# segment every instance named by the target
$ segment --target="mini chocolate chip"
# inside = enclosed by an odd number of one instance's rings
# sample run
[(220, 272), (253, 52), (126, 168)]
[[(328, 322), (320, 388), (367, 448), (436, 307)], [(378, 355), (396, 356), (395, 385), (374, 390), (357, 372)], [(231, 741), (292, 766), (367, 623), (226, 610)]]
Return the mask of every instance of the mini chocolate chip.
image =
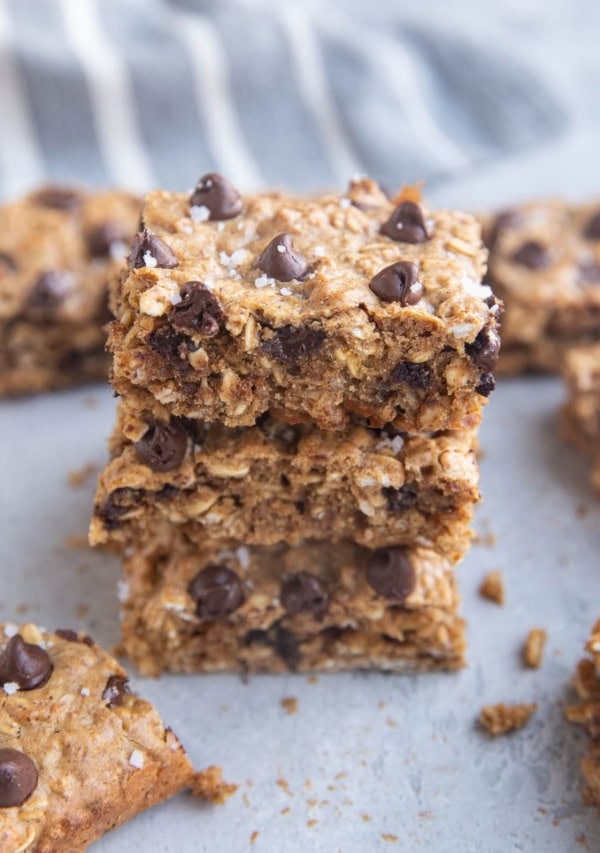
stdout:
[(584, 231), (584, 235), (587, 239), (594, 240), (600, 240), (600, 209), (590, 217), (585, 226)]
[(129, 268), (155, 267), (160, 268), (171, 269), (177, 267), (178, 263), (176, 257), (168, 245), (160, 239), (152, 232), (148, 228), (144, 228), (142, 232), (137, 234), (134, 238), (128, 260)]
[(73, 278), (71, 273), (57, 270), (53, 270), (40, 273), (29, 295), (27, 313), (33, 316), (38, 315), (43, 316), (56, 310), (73, 287)]
[(517, 210), (508, 210), (500, 212), (496, 215), (489, 229), (483, 235), (483, 242), (490, 252), (495, 248), (497, 242), (503, 231), (521, 224), (523, 217), (522, 213)]
[(578, 269), (578, 284), (600, 283), (600, 264), (593, 261), (589, 261), (580, 263)]
[(69, 188), (57, 186), (50, 186), (40, 190), (32, 196), (33, 201), (43, 206), (61, 210), (72, 210), (80, 206), (83, 200), (81, 193), (75, 190)]
[(475, 389), (476, 392), (482, 396), (489, 397), (496, 387), (496, 381), (492, 373), (487, 372), (482, 374), (479, 378), (479, 382)]
[(273, 338), (262, 343), (261, 350), (276, 359), (287, 364), (293, 364), (300, 360), (313, 354), (321, 347), (325, 339), (325, 333), (322, 329), (305, 326), (296, 327), (287, 325), (276, 330)]
[(123, 243), (129, 244), (130, 240), (130, 235), (123, 225), (117, 222), (109, 220), (91, 229), (86, 236), (86, 241), (89, 254), (93, 258), (105, 257), (109, 255), (113, 244)]
[(188, 435), (184, 426), (177, 419), (172, 419), (169, 423), (153, 422), (140, 440), (134, 443), (134, 450), (139, 460), (153, 470), (160, 472), (166, 472), (177, 468), (183, 460), (186, 454), (188, 442)]
[(517, 250), (512, 255), (511, 260), (515, 263), (532, 270), (537, 270), (545, 268), (550, 264), (551, 258), (550, 253), (544, 245), (537, 241), (527, 241)]
[(400, 362), (392, 369), (391, 376), (392, 381), (407, 384), (416, 389), (427, 389), (431, 387), (433, 380), (431, 369), (424, 363)]
[(187, 281), (180, 290), (181, 300), (173, 309), (170, 318), (170, 323), (178, 329), (191, 330), (205, 337), (213, 337), (218, 334), (225, 321), (225, 314), (220, 302), (205, 284), (199, 281)]
[(381, 490), (387, 499), (388, 510), (395, 513), (404, 512), (412, 508), (416, 505), (418, 492), (415, 483), (408, 483), (399, 488), (385, 487)]
[(488, 372), (494, 370), (497, 365), (500, 348), (500, 337), (497, 331), (493, 328), (484, 327), (480, 331), (473, 342), (465, 345), (465, 350), (475, 365), (482, 370)]
[(398, 302), (404, 307), (417, 304), (423, 294), (423, 287), (417, 279), (418, 273), (417, 265), (408, 261), (399, 261), (383, 269), (374, 276), (369, 285), (370, 289), (382, 300), (388, 302)]
[(122, 517), (128, 513), (135, 504), (137, 499), (141, 494), (141, 490), (133, 489), (126, 487), (123, 487), (113, 490), (102, 504), (96, 506), (94, 510), (96, 516), (100, 519), (107, 530), (114, 530), (120, 528), (122, 521)]
[(416, 584), (416, 573), (407, 549), (402, 547), (391, 547), (376, 550), (371, 556), (367, 568), (367, 579), (372, 588), (380, 595), (386, 598), (402, 602), (414, 591)]
[(93, 646), (95, 641), (88, 635), (81, 635), (71, 629), (56, 629), (54, 633), (63, 640), (70, 642), (80, 642), (88, 646)]
[(243, 201), (237, 189), (221, 175), (216, 173), (209, 173), (200, 178), (189, 200), (191, 206), (205, 206), (209, 211), (211, 220), (225, 220), (237, 217), (243, 210)]
[(26, 691), (42, 687), (49, 679), (53, 670), (53, 665), (47, 652), (38, 645), (27, 643), (20, 634), (16, 634), (10, 640), (0, 656), (0, 684), (13, 682), (19, 685), (20, 690)]
[(428, 227), (421, 207), (413, 201), (403, 201), (396, 207), (388, 219), (381, 227), (381, 233), (398, 242), (403, 242), (411, 244), (418, 244), (428, 241), (433, 236)]
[(320, 579), (311, 573), (302, 571), (285, 578), (282, 584), (280, 595), (281, 602), (286, 611), (293, 615), (304, 613), (316, 616), (321, 616), (327, 611), (329, 603), (329, 597), (325, 588)]
[(279, 281), (286, 282), (295, 279), (301, 279), (308, 271), (309, 267), (305, 258), (298, 252), (294, 250), (292, 236), (287, 233), (281, 233), (272, 239), (257, 259), (257, 265), (266, 275)]
[(300, 651), (298, 641), (294, 634), (287, 629), (276, 624), (274, 631), (273, 638), (273, 646), (275, 650), (291, 671), (296, 671), (300, 659)]
[(235, 572), (225, 566), (215, 565), (210, 565), (199, 572), (190, 583), (189, 592), (196, 604), (196, 613), (200, 618), (209, 619), (223, 618), (238, 609), (244, 602), (245, 596), (241, 580)]
[(36, 788), (38, 781), (38, 772), (36, 766), (30, 757), (18, 750), (10, 748), (1, 748), (0, 753), (0, 808), (9, 808), (23, 805)]
[(102, 699), (106, 704), (110, 708), (121, 705), (123, 701), (123, 697), (131, 692), (129, 686), (129, 682), (126, 677), (118, 675), (113, 675), (108, 678), (102, 695)]
[(17, 269), (17, 265), (12, 255), (4, 251), (0, 251), (0, 272), (6, 271), (9, 272), (15, 272)]
[(189, 352), (194, 350), (195, 346), (192, 340), (181, 333), (177, 332), (169, 324), (158, 328), (148, 335), (146, 342), (150, 350), (169, 360), (172, 365), (179, 369), (186, 371), (192, 368), (187, 359)]

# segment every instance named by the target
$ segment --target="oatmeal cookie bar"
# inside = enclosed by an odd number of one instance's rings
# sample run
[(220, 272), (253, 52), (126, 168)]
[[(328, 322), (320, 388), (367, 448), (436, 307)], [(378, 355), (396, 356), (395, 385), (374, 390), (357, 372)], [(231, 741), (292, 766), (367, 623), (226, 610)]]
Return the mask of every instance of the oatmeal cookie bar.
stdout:
[(205, 175), (191, 194), (156, 191), (145, 197), (142, 232), (136, 237), (129, 259), (129, 272), (114, 288), (110, 348), (114, 355), (112, 382), (116, 390), (141, 412), (157, 399), (175, 415), (221, 422), (231, 427), (252, 425), (265, 411), (286, 422), (312, 421), (320, 429), (342, 429), (355, 413), (379, 427), (389, 423), (409, 432), (467, 428), (478, 424), (482, 407), (494, 386), (493, 372), (498, 355), (497, 306), (490, 287), (480, 283), (487, 264), (478, 222), (469, 215), (451, 211), (431, 211), (409, 197), (391, 203), (372, 180), (354, 181), (345, 194), (301, 199), (277, 192), (243, 197), (220, 175)]
[(194, 771), (179, 741), (170, 729), (165, 728), (153, 706), (130, 692), (124, 669), (88, 637), (69, 630), (50, 632), (32, 625), (1, 624), (0, 629), (0, 850), (10, 852), (27, 851), (38, 853), (78, 853), (109, 830), (193, 783)]
[(560, 371), (565, 352), (573, 346), (589, 343), (600, 338), (600, 208), (598, 203), (581, 206), (571, 206), (559, 201), (541, 201), (520, 206), (484, 220), (484, 237), (490, 250), (488, 279), (498, 297), (503, 300), (505, 311), (502, 321), (502, 353), (498, 371), (505, 374), (527, 371)]
[(478, 469), (474, 453), (475, 431), (446, 432), (428, 437), (402, 435), (388, 428), (379, 431), (355, 424), (341, 431), (322, 432), (310, 425), (287, 425), (265, 416), (254, 427), (231, 429), (218, 424), (206, 425), (199, 421), (170, 418), (158, 404), (141, 419), (131, 412), (126, 403), (121, 403), (117, 425), (111, 442), (113, 457), (100, 476), (91, 529), (91, 544), (145, 542), (159, 523), (168, 522), (199, 544), (216, 548), (225, 540), (236, 539), (247, 544), (267, 545), (283, 541), (290, 544), (309, 538), (336, 540), (347, 538), (371, 547), (395, 544), (433, 548), (454, 562), (462, 557), (470, 544), (473, 505), (478, 499)]
[(140, 200), (117, 191), (91, 193), (59, 187), (47, 187), (18, 201), (0, 206), (0, 396), (43, 391), (107, 377), (109, 360), (105, 350), (105, 325), (109, 319), (107, 303), (107, 281), (122, 265), (139, 220)]
[(567, 390), (567, 400), (561, 411), (561, 433), (565, 440), (592, 457), (593, 484), (600, 493), (600, 344), (570, 350), (566, 355), (563, 367), (563, 376)]
[(334, 544), (311, 541), (295, 546), (235, 546), (216, 552), (193, 545), (171, 530), (124, 559), (126, 583), (122, 587), (122, 632), (125, 651), (144, 674), (156, 675), (164, 670), (184, 672), (239, 671), (246, 672), (329, 671), (361, 668), (413, 672), (462, 667), (465, 646), (464, 625), (458, 613), (458, 597), (451, 563), (425, 549), (388, 548), (371, 551), (347, 541)]
[(581, 766), (586, 786), (584, 793), (586, 801), (600, 809), (600, 619), (594, 626), (589, 640), (586, 645), (587, 657), (579, 662), (573, 682), (580, 701), (567, 709), (567, 718), (572, 722), (582, 725), (590, 736), (590, 745), (587, 755), (583, 758)]

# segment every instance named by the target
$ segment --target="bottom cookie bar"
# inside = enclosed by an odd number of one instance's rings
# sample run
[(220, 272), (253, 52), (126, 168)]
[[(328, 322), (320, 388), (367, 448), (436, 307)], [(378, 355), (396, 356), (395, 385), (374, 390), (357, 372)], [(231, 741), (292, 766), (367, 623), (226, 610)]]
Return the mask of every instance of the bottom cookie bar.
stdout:
[(585, 649), (590, 655), (579, 662), (573, 682), (580, 701), (567, 709), (567, 719), (584, 727), (589, 735), (591, 740), (589, 751), (582, 761), (581, 766), (586, 785), (584, 796), (587, 803), (600, 809), (600, 620), (598, 620), (592, 629), (592, 633)]
[(68, 631), (50, 633), (29, 624), (22, 626), (0, 624), (0, 850), (8, 852), (76, 853), (113, 828), (147, 808), (171, 796), (194, 781), (194, 770), (176, 736), (164, 726), (153, 706), (129, 692), (125, 670), (87, 636)]
[(125, 651), (144, 674), (155, 675), (164, 670), (184, 672), (239, 671), (246, 672), (327, 671), (357, 669), (374, 669), (411, 672), (441, 669), (454, 670), (464, 665), (464, 624), (457, 611), (459, 601), (451, 564), (430, 550), (395, 547), (372, 551), (346, 541), (334, 545), (308, 541), (296, 546), (244, 546), (216, 552), (201, 548), (180, 537), (176, 540), (168, 536), (126, 558), (122, 626)]
[(587, 347), (580, 347), (569, 352), (564, 363), (563, 374), (567, 390), (567, 400), (561, 412), (561, 433), (564, 439), (592, 457), (593, 466), (593, 484), (600, 493), (600, 344)]

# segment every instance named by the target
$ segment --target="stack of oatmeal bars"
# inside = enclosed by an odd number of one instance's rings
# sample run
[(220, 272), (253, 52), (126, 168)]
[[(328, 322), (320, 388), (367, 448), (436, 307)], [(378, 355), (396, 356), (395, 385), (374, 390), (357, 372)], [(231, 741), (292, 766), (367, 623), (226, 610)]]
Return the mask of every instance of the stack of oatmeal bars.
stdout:
[(481, 283), (487, 264), (478, 222), (468, 214), (428, 210), (410, 189), (391, 202), (373, 180), (355, 179), (345, 194), (300, 199), (276, 192), (243, 197), (224, 177), (214, 174), (202, 177), (191, 194), (154, 191), (144, 201), (141, 230), (133, 242), (127, 270), (112, 289), (112, 384), (120, 398), (117, 421), (110, 443), (111, 459), (100, 477), (90, 540), (117, 548), (123, 556), (122, 619), (124, 649), (142, 671), (300, 671), (369, 668), (406, 671), (458, 668), (462, 663), (465, 641), (453, 568), (469, 548), (471, 511), (478, 498), (478, 473), (474, 450), (483, 406), (492, 390), (499, 347), (497, 304), (490, 287)]

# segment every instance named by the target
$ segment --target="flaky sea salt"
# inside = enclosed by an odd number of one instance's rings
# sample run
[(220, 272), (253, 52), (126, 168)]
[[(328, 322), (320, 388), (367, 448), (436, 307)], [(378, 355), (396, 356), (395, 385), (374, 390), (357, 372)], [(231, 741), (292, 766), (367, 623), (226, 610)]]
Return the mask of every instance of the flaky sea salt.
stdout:
[(346, 209), (350, 207), (352, 203), (351, 200), (345, 197), (341, 197), (339, 201), (339, 206), (344, 209)]
[(288, 296), (292, 295), (292, 291), (291, 289), (286, 287), (281, 287), (279, 293), (284, 296)]
[(210, 217), (210, 212), (209, 208), (203, 205), (198, 206), (194, 205), (190, 209), (190, 216), (193, 221), (197, 223), (208, 221)]
[(148, 251), (143, 254), (143, 260), (146, 267), (151, 268), (155, 268), (157, 265), (157, 261), (155, 257)]
[(7, 623), (4, 628), (4, 635), (10, 639), (18, 633), (18, 626), (13, 623)]
[(464, 291), (469, 295), (482, 300), (489, 298), (492, 294), (492, 289), (488, 285), (484, 285), (472, 277), (465, 276), (461, 282)]
[(246, 546), (240, 546), (236, 549), (235, 553), (241, 568), (244, 570), (248, 569), (250, 561), (250, 557), (249, 550)]
[(14, 694), (19, 691), (19, 687), (18, 683), (14, 682), (8, 682), (3, 685), (3, 689), (6, 694), (10, 696)]
[(276, 246), (278, 252), (282, 254), (287, 252), (286, 246), (282, 244), (278, 244), (277, 247)]
[(85, 687), (82, 687), (80, 691), (81, 696), (85, 697), (89, 697), (90, 693), (90, 692), (89, 688)]
[(133, 750), (130, 756), (129, 761), (130, 765), (137, 769), (142, 769), (144, 765), (144, 757), (143, 753), (139, 750)]
[(122, 241), (115, 240), (110, 243), (109, 248), (109, 253), (112, 260), (117, 261), (121, 261), (127, 256), (129, 249), (128, 245)]
[(117, 580), (117, 598), (120, 603), (124, 603), (128, 599), (129, 595), (129, 589), (130, 589), (128, 581), (124, 580)]
[(324, 247), (320, 245), (319, 245), (314, 248), (314, 253), (317, 257), (321, 257), (325, 256), (326, 252), (326, 251)]
[(255, 279), (254, 283), (256, 288), (262, 288), (275, 284), (275, 279), (271, 278), (266, 275), (263, 275)]

